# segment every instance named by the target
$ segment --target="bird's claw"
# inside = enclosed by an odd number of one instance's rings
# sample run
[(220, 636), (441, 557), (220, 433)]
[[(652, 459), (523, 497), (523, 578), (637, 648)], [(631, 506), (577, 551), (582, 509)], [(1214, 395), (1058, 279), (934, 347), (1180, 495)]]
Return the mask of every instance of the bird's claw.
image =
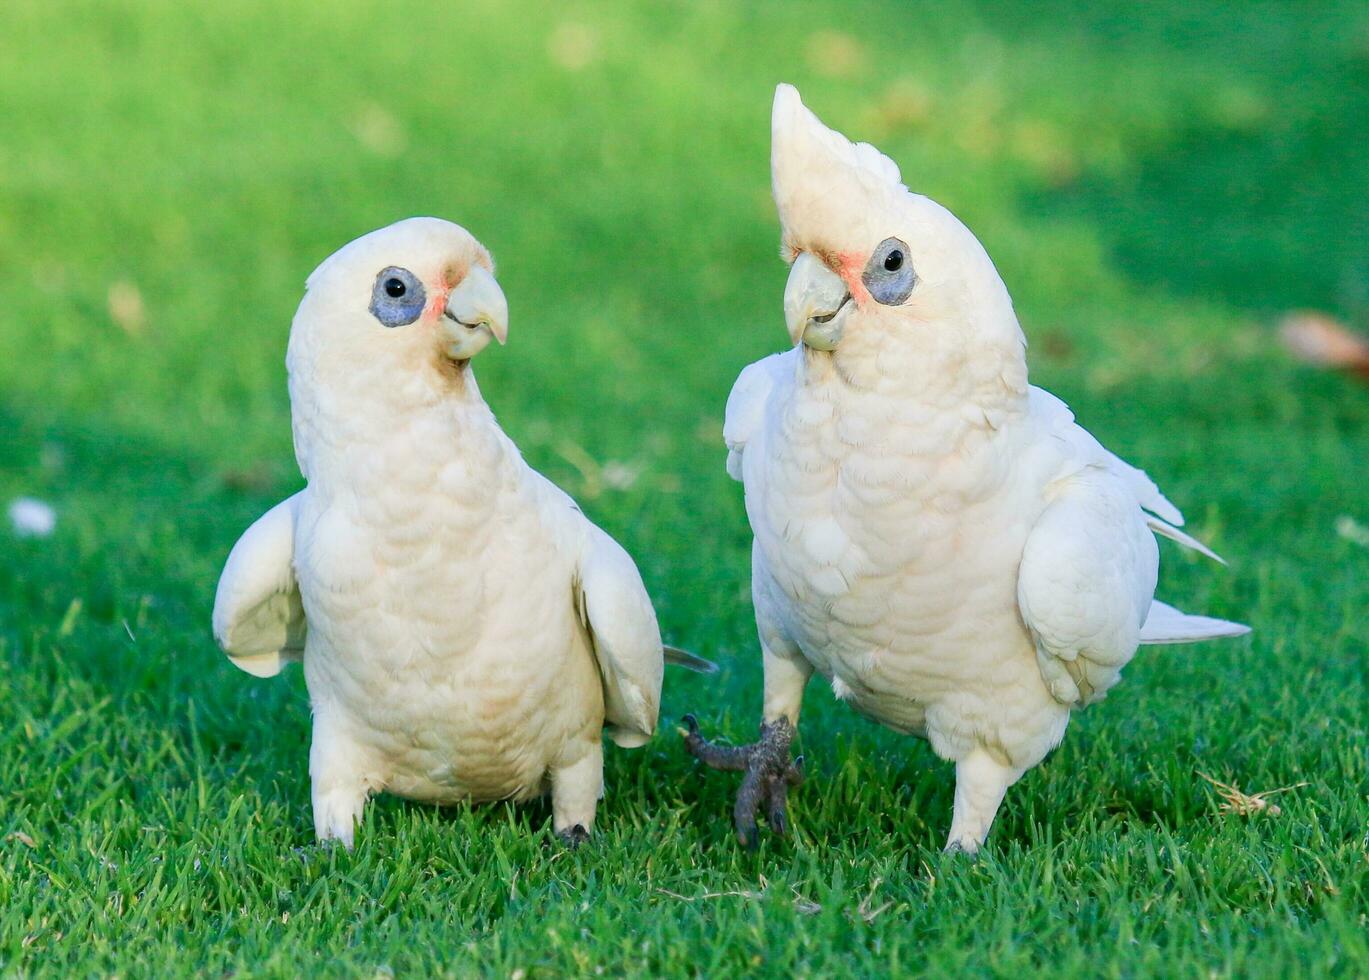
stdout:
[(590, 834), (582, 824), (576, 824), (568, 828), (556, 832), (556, 835), (564, 847), (569, 850), (576, 849), (590, 840)]
[(968, 862), (978, 862), (979, 850), (977, 846), (968, 846), (960, 840), (955, 840), (949, 842), (943, 849), (943, 854)]
[(687, 729), (685, 740), (688, 751), (711, 768), (744, 773), (734, 808), (734, 822), (739, 842), (749, 848), (756, 846), (758, 836), (756, 818), (763, 805), (766, 819), (773, 833), (783, 836), (788, 832), (787, 803), (788, 787), (798, 785), (803, 781), (802, 756), (791, 762), (788, 751), (796, 730), (787, 719), (761, 725), (761, 738), (754, 743), (744, 746), (718, 746), (700, 735), (697, 719), (692, 715), (685, 715), (682, 720)]

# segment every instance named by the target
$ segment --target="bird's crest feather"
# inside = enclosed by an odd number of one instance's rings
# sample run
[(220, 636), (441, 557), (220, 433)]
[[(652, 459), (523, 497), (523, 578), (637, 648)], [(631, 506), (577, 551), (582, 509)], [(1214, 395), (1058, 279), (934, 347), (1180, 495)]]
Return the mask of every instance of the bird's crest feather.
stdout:
[(871, 203), (907, 194), (897, 164), (869, 143), (855, 143), (825, 125), (803, 103), (795, 87), (782, 83), (776, 90), (772, 114), (772, 186), (786, 238), (810, 238), (822, 228), (837, 226), (846, 218), (869, 211)]

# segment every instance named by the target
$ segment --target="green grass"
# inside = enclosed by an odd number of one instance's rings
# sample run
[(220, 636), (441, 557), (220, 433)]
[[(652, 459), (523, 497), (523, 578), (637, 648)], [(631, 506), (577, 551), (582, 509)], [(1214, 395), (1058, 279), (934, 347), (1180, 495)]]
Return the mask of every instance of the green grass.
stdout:
[[(1310, 304), (1363, 322), (1369, 309), (1369, 16), (1348, 4), (942, 5), (871, 3), (425, 5), (9, 1), (0, 51), (0, 499), (32, 494), (55, 503), (61, 523), (49, 540), (0, 539), (0, 972), (11, 974), (339, 974), (791, 973), (1361, 975), (1368, 973), (1367, 550), (1334, 530), (1342, 514), (1369, 523), (1369, 392), (1288, 362), (1269, 325), (1283, 308)], [(753, 733), (761, 684), (747, 591), (749, 541), (739, 488), (724, 476), (719, 431), (724, 396), (742, 365), (784, 344), (777, 228), (768, 196), (768, 108), (775, 82), (793, 80), (826, 120), (894, 155), (909, 182), (962, 214), (1001, 266), (1032, 342), (1032, 378), (1058, 392), (1105, 443), (1149, 470), (1232, 567), (1200, 564), (1165, 546), (1162, 596), (1255, 625), (1249, 641), (1143, 651), (1112, 698), (1077, 717), (1064, 746), (1013, 790), (979, 862), (942, 857), (952, 774), (926, 747), (863, 722), (813, 686), (801, 736), (812, 774), (793, 800), (794, 839), (740, 851), (725, 820), (734, 783), (696, 770), (673, 732), (688, 709), (737, 741)], [(644, 751), (611, 751), (596, 843), (571, 854), (553, 843), (546, 806), (436, 809), (380, 799), (353, 854), (313, 846), (306, 768), (309, 712), (299, 671), (267, 683), (232, 670), (208, 635), (213, 586), (228, 548), (253, 518), (296, 487), (282, 352), (306, 273), (344, 240), (415, 212), (458, 219), (493, 249), (513, 313), (510, 345), (479, 358), (481, 384), (513, 439), (638, 558), (669, 636), (722, 662), (720, 680), (670, 674), (660, 736)], [(1278, 798), (1282, 814), (1247, 819), (1221, 812), (1201, 770), (1253, 790), (1308, 783)], [(111, 314), (112, 285), (138, 290), (146, 315)], [(640, 470), (628, 489), (606, 487), (599, 468), (615, 460)]]

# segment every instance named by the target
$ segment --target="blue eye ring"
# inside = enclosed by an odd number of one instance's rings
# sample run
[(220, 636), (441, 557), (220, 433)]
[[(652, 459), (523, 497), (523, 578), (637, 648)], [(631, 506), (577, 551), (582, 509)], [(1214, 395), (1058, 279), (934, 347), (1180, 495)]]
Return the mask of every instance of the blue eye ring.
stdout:
[(421, 316), (426, 304), (426, 294), (422, 284), (412, 272), (401, 267), (391, 266), (383, 269), (378, 273), (374, 284), (370, 312), (385, 327), (394, 328), (413, 323)]
[(871, 296), (879, 303), (892, 306), (901, 305), (907, 300), (918, 280), (909, 258), (909, 251), (906, 243), (897, 238), (892, 237), (884, 240), (873, 251), (862, 274), (862, 280)]

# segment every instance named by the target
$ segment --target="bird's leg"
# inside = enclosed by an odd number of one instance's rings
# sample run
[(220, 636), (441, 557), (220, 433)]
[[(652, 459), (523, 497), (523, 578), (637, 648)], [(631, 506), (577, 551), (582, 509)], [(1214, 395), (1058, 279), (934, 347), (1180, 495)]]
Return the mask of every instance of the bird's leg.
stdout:
[(792, 727), (797, 728), (804, 691), (814, 669), (796, 645), (788, 643), (773, 631), (761, 628), (763, 670), (763, 719), (770, 724), (785, 719)]
[(734, 806), (734, 821), (739, 841), (745, 846), (754, 846), (757, 839), (756, 815), (763, 804), (772, 830), (782, 835), (787, 832), (787, 792), (789, 786), (798, 785), (802, 780), (801, 760), (790, 762), (790, 746), (795, 733), (795, 727), (785, 718), (761, 726), (761, 736), (756, 742), (746, 746), (717, 746), (701, 736), (696, 718), (688, 715), (683, 719), (688, 729), (685, 741), (690, 753), (712, 768), (745, 772)]
[(700, 733), (698, 721), (693, 714), (685, 714), (682, 719), (687, 728), (685, 739), (686, 748), (693, 756), (712, 768), (725, 771), (746, 771), (751, 752), (751, 746), (727, 746), (717, 745), (704, 738)]
[(945, 850), (949, 853), (976, 854), (986, 839), (995, 816), (1007, 789), (1021, 776), (1021, 772), (997, 761), (983, 749), (975, 749), (957, 762), (952, 824)]
[(588, 841), (593, 826), (597, 804), (603, 793), (603, 753), (601, 740), (597, 736), (584, 744), (582, 753), (573, 762), (551, 769), (553, 816), (553, 827), (559, 839), (570, 849)]
[(802, 768), (803, 758), (799, 756), (785, 771), (782, 779), (775, 781), (771, 786), (767, 801), (767, 820), (772, 829), (782, 836), (787, 833), (787, 791), (789, 786), (796, 786), (802, 782), (803, 776)]
[(750, 846), (754, 844), (757, 838), (756, 814), (762, 798), (768, 796), (768, 785), (759, 768), (749, 765), (752, 746), (748, 750), (748, 764), (736, 797), (734, 808), (734, 824), (739, 840), (745, 845)]
[(689, 714), (683, 719), (688, 729), (685, 739), (688, 751), (711, 768), (745, 772), (736, 800), (733, 816), (739, 840), (747, 847), (756, 844), (756, 814), (763, 805), (771, 830), (782, 835), (788, 831), (787, 790), (802, 781), (801, 759), (790, 762), (790, 746), (795, 734), (804, 689), (813, 669), (796, 645), (790, 643), (758, 616), (764, 668), (764, 720), (759, 741), (746, 746), (721, 746), (713, 744), (700, 735), (697, 721)]
[(383, 782), (368, 750), (349, 736), (344, 719), (316, 705), (310, 754), (311, 795), (316, 836), (320, 843), (333, 840), (339, 841), (349, 850), (353, 848), (355, 829), (361, 823), (365, 805), (371, 794), (382, 788)]

